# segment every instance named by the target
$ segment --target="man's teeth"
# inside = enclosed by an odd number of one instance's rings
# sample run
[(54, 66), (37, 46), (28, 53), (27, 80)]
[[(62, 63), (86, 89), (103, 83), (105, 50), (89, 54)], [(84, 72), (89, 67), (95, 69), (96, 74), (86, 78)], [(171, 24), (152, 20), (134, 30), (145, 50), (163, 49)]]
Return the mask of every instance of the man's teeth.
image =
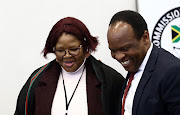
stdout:
[(125, 61), (120, 63), (123, 65), (130, 63), (129, 62), (129, 60)]

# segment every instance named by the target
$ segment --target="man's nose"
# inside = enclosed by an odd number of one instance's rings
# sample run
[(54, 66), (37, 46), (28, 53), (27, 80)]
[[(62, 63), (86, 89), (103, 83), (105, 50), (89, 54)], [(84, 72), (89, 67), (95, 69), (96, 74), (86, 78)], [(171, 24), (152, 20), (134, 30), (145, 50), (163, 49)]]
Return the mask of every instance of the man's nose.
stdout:
[(114, 57), (115, 59), (120, 61), (121, 60), (125, 57), (125, 54), (119, 51), (117, 52), (116, 53)]

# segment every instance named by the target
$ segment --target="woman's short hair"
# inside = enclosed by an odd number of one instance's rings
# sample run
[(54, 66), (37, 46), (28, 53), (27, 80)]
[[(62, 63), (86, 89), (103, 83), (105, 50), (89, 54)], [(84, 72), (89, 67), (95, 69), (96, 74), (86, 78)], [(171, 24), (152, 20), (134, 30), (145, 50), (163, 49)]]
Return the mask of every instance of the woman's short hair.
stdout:
[(98, 42), (97, 37), (93, 37), (90, 33), (86, 26), (79, 20), (75, 18), (71, 17), (67, 17), (58, 21), (52, 28), (46, 41), (45, 47), (44, 47), (43, 51), (44, 57), (46, 57), (48, 53), (54, 53), (53, 48), (56, 44), (59, 37), (64, 33), (70, 34), (73, 35), (79, 39), (82, 43), (84, 50), (85, 51), (89, 50), (90, 51), (95, 51), (95, 49), (98, 44)]

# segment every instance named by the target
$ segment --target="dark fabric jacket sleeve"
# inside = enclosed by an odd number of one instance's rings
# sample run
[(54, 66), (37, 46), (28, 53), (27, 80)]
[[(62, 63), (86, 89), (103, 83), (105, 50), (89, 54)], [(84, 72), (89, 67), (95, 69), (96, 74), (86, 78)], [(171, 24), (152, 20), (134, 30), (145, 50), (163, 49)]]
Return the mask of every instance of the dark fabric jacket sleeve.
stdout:
[(26, 96), (28, 89), (32, 76), (34, 76), (35, 72), (36, 74), (40, 68), (36, 70), (35, 70), (28, 79), (22, 88), (18, 96), (16, 107), (16, 109), (14, 115), (24, 115), (25, 113), (25, 104)]

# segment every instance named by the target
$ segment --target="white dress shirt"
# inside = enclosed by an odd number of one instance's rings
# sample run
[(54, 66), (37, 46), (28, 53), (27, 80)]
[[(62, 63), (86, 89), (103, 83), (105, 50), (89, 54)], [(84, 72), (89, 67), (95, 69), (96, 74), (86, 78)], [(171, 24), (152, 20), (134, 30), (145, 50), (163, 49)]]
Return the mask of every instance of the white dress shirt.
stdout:
[(125, 112), (124, 110), (124, 115), (132, 115), (132, 110), (133, 102), (135, 94), (137, 88), (143, 73), (148, 60), (153, 47), (152, 42), (151, 45), (147, 52), (147, 53), (143, 61), (138, 70), (134, 76), (134, 78), (131, 83), (131, 85), (129, 89), (128, 93), (126, 97), (124, 108)]

